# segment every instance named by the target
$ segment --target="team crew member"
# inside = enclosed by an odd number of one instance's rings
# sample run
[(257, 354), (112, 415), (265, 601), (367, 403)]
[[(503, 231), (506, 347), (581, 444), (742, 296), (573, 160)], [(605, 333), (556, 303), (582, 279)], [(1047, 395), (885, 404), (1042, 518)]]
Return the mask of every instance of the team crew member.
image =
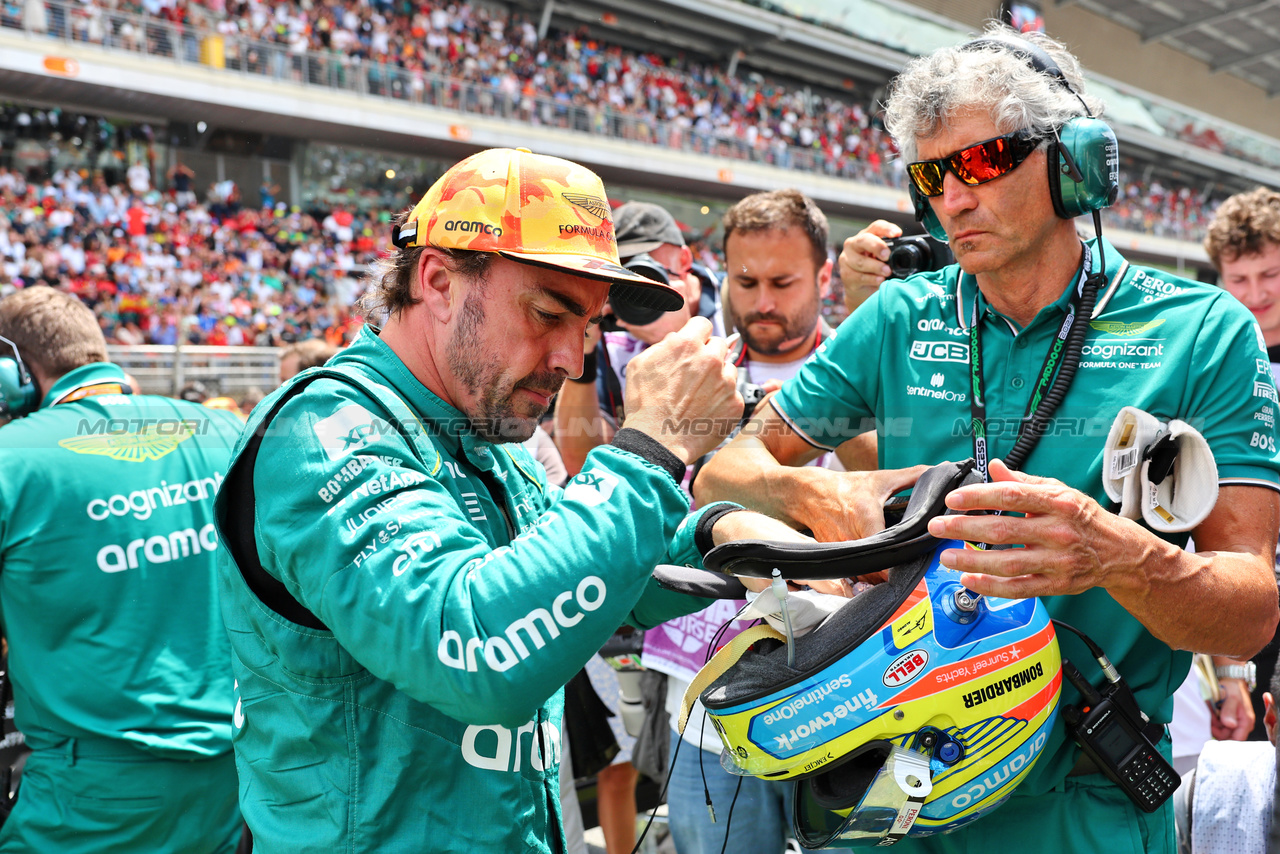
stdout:
[[(864, 535), (881, 526), (882, 488), (867, 475), (790, 467), (838, 444), (867, 417), (877, 420), (880, 465), (891, 468), (974, 456), (990, 458), (990, 482), (956, 490), (947, 503), (957, 510), (1001, 510), (1029, 517), (952, 515), (931, 521), (933, 535), (1026, 548), (943, 552), (944, 564), (965, 572), (964, 585), (984, 595), (1044, 598), (1050, 613), (1097, 639), (1136, 692), (1139, 706), (1155, 721), (1168, 722), (1169, 698), (1189, 669), (1187, 648), (1246, 658), (1273, 636), (1278, 602), (1271, 567), (1280, 504), (1274, 427), (1253, 418), (1274, 396), (1261, 335), (1249, 315), (1222, 290), (1128, 264), (1110, 244), (1079, 241), (1070, 215), (1104, 205), (1111, 185), (1106, 168), (1064, 178), (1056, 139), (1087, 146), (1080, 160), (1093, 168), (1107, 163), (1106, 135), (1096, 123), (1097, 101), (1084, 95), (1078, 62), (1052, 39), (997, 28), (983, 42), (940, 50), (910, 63), (894, 84), (885, 120), (904, 154), (925, 225), (948, 238), (959, 265), (880, 288), (821, 352), (756, 415), (757, 429), (714, 457), (697, 482), (700, 498), (730, 498), (808, 526), (821, 541)], [(1146, 815), (1080, 756), (1060, 717), (1036, 764), (1008, 803), (966, 831), (899, 845), (927, 851), (984, 851), (993, 839), (1044, 850), (1173, 850), (1169, 805)], [(1216, 458), (1221, 481), (1217, 507), (1194, 532), (1198, 555), (1100, 507), (1103, 446), (1112, 420), (1126, 404), (1166, 420), (1177, 417), (1201, 428)], [(998, 462), (1012, 449), (1042, 375), (1055, 373), (1060, 329), (1081, 300), (1079, 284), (1100, 270), (1105, 276), (1090, 317), (1075, 381), (1019, 473)], [(1082, 643), (1062, 632), (1062, 651), (1098, 685), (1102, 678)], [(1066, 684), (1062, 701), (1080, 704), (1076, 690)], [(1049, 59), (1035, 56), (1027, 44), (1041, 45)]]
[(106, 345), (93, 313), (78, 300), (48, 287), (30, 287), (0, 301), (4, 354), (0, 361), (0, 397), (9, 414), (20, 416), (0, 430), (0, 605), (7, 642), (17, 724), (33, 751), (27, 761), (15, 809), (0, 830), (0, 852), (231, 852), (241, 835), (231, 737), (234, 700), (227, 641), (215, 593), (216, 532), (212, 523), (214, 494), (222, 480), (242, 423), (232, 415), (188, 402), (130, 393), (125, 373), (107, 360)]
[(608, 446), (595, 449), (564, 490), (552, 487), (522, 445), (564, 380), (582, 372), (584, 337), (610, 294), (664, 308), (683, 304), (678, 293), (619, 267), (609, 207), (599, 178), (575, 163), (511, 150), (481, 151), (449, 170), (394, 231), (398, 248), (369, 296), (388, 315), (380, 331), (369, 327), (327, 366), (302, 373), (257, 406), (216, 508), (230, 554), (221, 579), (241, 710), (235, 737), (243, 810), (260, 852), (563, 851), (557, 777), (563, 686), (624, 620), (648, 626), (707, 604), (653, 587), (649, 574), (657, 563), (699, 564), (699, 547), (728, 535), (744, 536), (770, 520), (720, 504), (686, 520), (688, 501), (678, 484), (687, 464), (721, 440), (662, 428), (696, 416), (732, 423), (742, 409), (724, 344), (698, 317), (632, 362), (627, 392), (628, 424)]

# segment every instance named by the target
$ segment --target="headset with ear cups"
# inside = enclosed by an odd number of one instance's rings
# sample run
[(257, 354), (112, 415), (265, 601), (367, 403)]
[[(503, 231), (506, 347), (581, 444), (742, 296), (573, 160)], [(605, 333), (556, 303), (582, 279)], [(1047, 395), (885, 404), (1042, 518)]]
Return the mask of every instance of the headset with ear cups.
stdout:
[[(1049, 170), (1049, 190), (1055, 212), (1060, 218), (1069, 219), (1104, 208), (1114, 203), (1119, 191), (1118, 145), (1114, 132), (1105, 122), (1094, 117), (1085, 102), (1070, 84), (1056, 62), (1039, 45), (1026, 41), (1012, 42), (997, 38), (981, 38), (963, 44), (959, 49), (967, 51), (995, 48), (1011, 52), (1024, 60), (1034, 70), (1048, 77), (1079, 99), (1087, 115), (1071, 119), (1058, 128), (1046, 151)], [(935, 239), (946, 241), (946, 233), (928, 201), (909, 181), (908, 188), (916, 218)]]
[(11, 347), (13, 356), (0, 356), (0, 415), (14, 418), (26, 415), (33, 411), (38, 406), (38, 391), (32, 376), (22, 361), (18, 348), (9, 340), (0, 335), (0, 342)]

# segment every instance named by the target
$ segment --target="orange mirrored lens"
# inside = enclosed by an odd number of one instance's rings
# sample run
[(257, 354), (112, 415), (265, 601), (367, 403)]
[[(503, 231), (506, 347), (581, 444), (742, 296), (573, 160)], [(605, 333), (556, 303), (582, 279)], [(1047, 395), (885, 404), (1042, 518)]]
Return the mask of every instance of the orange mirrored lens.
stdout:
[(1001, 138), (982, 143), (963, 150), (952, 156), (949, 160), (958, 177), (970, 185), (992, 180), (1008, 172), (1017, 164), (1007, 138)]
[(959, 151), (946, 158), (908, 163), (908, 173), (918, 191), (925, 196), (934, 197), (942, 194), (945, 173), (949, 170), (965, 183), (971, 185), (981, 184), (998, 178), (1015, 168), (1035, 149), (1038, 141), (1021, 133), (1017, 133), (984, 141)]
[(941, 195), (945, 169), (944, 161), (923, 161), (914, 163), (908, 164), (908, 172), (917, 189), (926, 196), (934, 196)]

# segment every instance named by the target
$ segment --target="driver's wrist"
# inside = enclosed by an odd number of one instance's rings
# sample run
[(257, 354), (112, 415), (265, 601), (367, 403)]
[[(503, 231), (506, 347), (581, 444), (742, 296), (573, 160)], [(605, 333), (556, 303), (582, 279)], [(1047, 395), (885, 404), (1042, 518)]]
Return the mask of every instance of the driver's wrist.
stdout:
[(725, 516), (745, 510), (742, 506), (732, 502), (722, 501), (708, 506), (699, 519), (694, 534), (694, 543), (700, 554), (705, 556), (712, 548), (725, 542), (729, 539), (724, 525), (719, 525), (719, 530), (717, 534), (717, 525)]

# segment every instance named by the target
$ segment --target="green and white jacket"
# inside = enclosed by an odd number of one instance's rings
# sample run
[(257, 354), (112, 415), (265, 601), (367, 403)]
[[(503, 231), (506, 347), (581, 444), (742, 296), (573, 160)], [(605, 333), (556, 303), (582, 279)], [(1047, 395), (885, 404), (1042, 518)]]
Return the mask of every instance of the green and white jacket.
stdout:
[[(636, 453), (613, 446), (598, 447), (564, 490), (549, 486), (542, 469), (520, 444), (493, 445), (476, 437), (464, 416), (427, 390), (368, 327), (353, 345), (325, 367), (305, 372), (256, 407), (217, 502), (216, 517), (224, 542), (221, 588), (238, 689), (234, 739), (242, 809), (260, 852), (539, 852), (564, 850), (558, 791), (562, 688), (623, 621), (645, 627), (705, 607), (707, 601), (663, 591), (649, 577), (657, 563), (700, 564), (687, 497), (642, 435)], [(288, 595), (272, 597), (270, 579), (279, 579)], [(257, 560), (270, 580), (251, 584)], [(280, 598), (295, 600), (302, 612), (279, 607)], [(252, 465), (252, 494), (243, 474)]]

